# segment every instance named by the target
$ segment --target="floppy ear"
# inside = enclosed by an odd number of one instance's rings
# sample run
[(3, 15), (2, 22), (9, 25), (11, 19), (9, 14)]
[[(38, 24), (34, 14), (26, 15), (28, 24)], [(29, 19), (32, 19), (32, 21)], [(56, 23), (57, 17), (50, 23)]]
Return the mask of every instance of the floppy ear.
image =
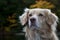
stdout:
[(27, 7), (24, 11), (25, 11), (24, 14), (23, 14), (20, 16), (19, 17), (21, 24), (24, 25), (27, 21), (27, 14), (29, 10)]
[(58, 18), (55, 14), (52, 13), (48, 14), (48, 15), (47, 19), (48, 17), (47, 22), (49, 25), (50, 25), (52, 30), (55, 31), (56, 30), (56, 26), (58, 21)]
[(46, 9), (44, 12), (46, 13), (46, 21), (49, 25), (53, 25), (54, 23), (58, 22), (58, 17), (53, 13), (52, 13), (50, 9)]
[(52, 31), (55, 31), (56, 30), (56, 26), (58, 21), (58, 17), (53, 13), (52, 14), (51, 10), (47, 9), (46, 11), (45, 9), (46, 16), (47, 20), (46, 18), (46, 23), (50, 26), (51, 26)]
[(47, 23), (50, 25), (51, 25), (58, 21), (58, 17), (54, 14), (52, 13), (48, 15)]

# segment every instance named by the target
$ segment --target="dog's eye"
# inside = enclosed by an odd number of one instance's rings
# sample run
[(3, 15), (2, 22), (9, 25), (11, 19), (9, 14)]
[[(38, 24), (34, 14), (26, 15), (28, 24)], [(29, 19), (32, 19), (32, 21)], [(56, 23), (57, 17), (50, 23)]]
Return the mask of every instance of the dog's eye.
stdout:
[(43, 14), (39, 14), (38, 16), (43, 16)]
[(32, 14), (29, 14), (29, 16), (32, 16)]

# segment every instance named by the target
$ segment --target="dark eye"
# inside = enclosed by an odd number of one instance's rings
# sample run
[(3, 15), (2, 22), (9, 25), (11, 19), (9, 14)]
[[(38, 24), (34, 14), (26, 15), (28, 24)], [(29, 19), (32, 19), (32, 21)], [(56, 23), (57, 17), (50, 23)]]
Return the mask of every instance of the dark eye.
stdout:
[(38, 16), (43, 16), (43, 14), (39, 14)]
[(29, 14), (29, 16), (32, 16), (32, 14)]

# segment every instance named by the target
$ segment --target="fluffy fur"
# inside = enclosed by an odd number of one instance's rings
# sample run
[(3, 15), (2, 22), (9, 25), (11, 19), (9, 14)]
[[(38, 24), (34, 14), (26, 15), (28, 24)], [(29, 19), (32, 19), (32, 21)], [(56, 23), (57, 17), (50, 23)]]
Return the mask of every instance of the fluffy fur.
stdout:
[[(20, 21), (22, 25), (25, 25), (27, 22), (28, 20), (28, 25), (26, 25), (26, 27), (24, 29), (25, 33), (26, 31), (25, 37), (26, 35), (27, 40), (58, 40), (58, 36), (57, 38), (55, 31), (56, 31), (56, 26), (58, 21), (58, 17), (53, 13), (52, 13), (50, 9), (44, 9), (37, 8), (33, 9), (25, 9), (24, 15), (23, 13), (21, 16), (19, 16)], [(28, 18), (28, 19), (27, 20), (27, 18)]]

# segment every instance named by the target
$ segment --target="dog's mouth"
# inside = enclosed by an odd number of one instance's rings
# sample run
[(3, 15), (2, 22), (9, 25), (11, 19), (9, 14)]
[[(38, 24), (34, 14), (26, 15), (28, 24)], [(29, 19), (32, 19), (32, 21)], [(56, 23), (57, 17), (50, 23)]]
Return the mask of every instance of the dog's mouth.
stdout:
[(31, 23), (31, 25), (29, 26), (34, 27), (32, 26), (37, 27), (36, 23)]
[(30, 28), (33, 30), (38, 29), (38, 25), (37, 27), (36, 23), (31, 23)]

